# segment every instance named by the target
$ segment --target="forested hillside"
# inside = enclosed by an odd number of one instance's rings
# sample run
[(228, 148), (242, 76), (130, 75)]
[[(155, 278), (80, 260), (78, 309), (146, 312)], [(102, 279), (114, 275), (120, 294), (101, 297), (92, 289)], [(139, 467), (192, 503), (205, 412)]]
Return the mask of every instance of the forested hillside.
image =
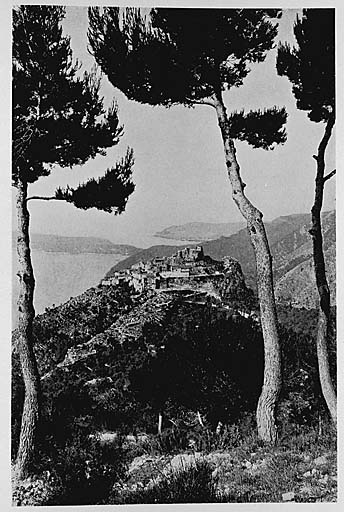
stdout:
[[(191, 441), (195, 450), (203, 450), (208, 443), (218, 443), (215, 431), (222, 422), (230, 430), (242, 418), (254, 413), (263, 375), (263, 345), (256, 304), (249, 293), (247, 298), (235, 299), (235, 289), (221, 302), (213, 298), (180, 292), (133, 295), (128, 287), (103, 286), (91, 289), (64, 304), (36, 317), (34, 324), (35, 349), (40, 371), (44, 396), (42, 429), (40, 445), (41, 461), (38, 471), (55, 464), (54, 474), (64, 481), (65, 503), (89, 503), (106, 492), (103, 486), (117, 478), (117, 471), (124, 471), (118, 444), (121, 435), (138, 433), (160, 453), (174, 453), (187, 450)], [(317, 316), (316, 310), (279, 309), (281, 322), (280, 331), (283, 355), (284, 385), (279, 410), (280, 429), (317, 424), (320, 414), (326, 417), (316, 370), (316, 355), (313, 337)], [(101, 458), (104, 464), (108, 457), (117, 457), (118, 463), (109, 474), (109, 479), (91, 480), (92, 485), (82, 492), (81, 483), (71, 470), (74, 464), (83, 464), (83, 458)], [(12, 450), (16, 450), (19, 430), (23, 388), (16, 351), (16, 331), (14, 331), (13, 344), (12, 417)], [(99, 451), (90, 445), (89, 436), (113, 439)], [(335, 378), (335, 333), (333, 332), (330, 356), (332, 374)], [(160, 436), (156, 436), (159, 414), (162, 420)]]
[[(87, 406), (91, 428), (123, 428), (128, 432), (138, 428), (147, 431), (155, 431), (158, 412), (163, 409), (168, 418), (174, 419), (185, 411), (203, 411), (204, 416), (215, 426), (220, 421), (231, 422), (244, 410), (253, 411), (258, 395), (262, 374), (262, 341), (259, 323), (254, 319), (244, 317), (240, 311), (248, 308), (244, 298), (219, 304), (212, 298), (194, 301), (180, 292), (133, 296), (127, 288), (103, 287), (92, 289), (60, 306), (36, 317), (34, 324), (35, 348), (46, 399), (51, 403), (48, 409), (70, 406), (81, 392), (86, 400), (95, 400), (96, 408)], [(317, 409), (320, 397), (317, 381), (315, 355), (312, 337), (316, 323), (316, 311), (301, 311), (286, 308), (280, 309), (281, 329), (287, 374), (307, 365), (310, 380), (307, 390), (313, 397), (312, 408)], [(13, 348), (14, 388), (13, 415), (19, 414), (20, 408), (21, 385), (17, 368), (16, 347), (16, 331), (14, 331)], [(252, 313), (257, 314), (257, 305), (251, 304)], [(14, 441), (19, 424), (15, 423)], [(60, 395), (59, 405), (52, 406)], [(284, 390), (284, 397), (288, 395), (288, 385)]]

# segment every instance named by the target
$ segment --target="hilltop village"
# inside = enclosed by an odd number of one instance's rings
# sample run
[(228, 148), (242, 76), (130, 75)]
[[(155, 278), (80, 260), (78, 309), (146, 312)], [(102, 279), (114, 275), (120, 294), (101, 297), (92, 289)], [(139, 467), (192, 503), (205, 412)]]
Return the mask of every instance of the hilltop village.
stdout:
[(179, 288), (185, 286), (196, 288), (201, 287), (208, 283), (212, 283), (223, 278), (228, 271), (228, 266), (230, 266), (231, 258), (224, 258), (223, 261), (215, 261), (210, 257), (204, 255), (202, 246), (192, 246), (180, 250), (174, 255), (167, 257), (156, 257), (150, 261), (146, 262), (140, 262), (131, 266), (131, 268), (121, 271), (115, 272), (112, 277), (102, 280), (101, 285), (105, 286), (116, 285), (126, 282), (135, 289), (136, 292), (141, 293), (146, 290), (155, 290), (173, 288)]

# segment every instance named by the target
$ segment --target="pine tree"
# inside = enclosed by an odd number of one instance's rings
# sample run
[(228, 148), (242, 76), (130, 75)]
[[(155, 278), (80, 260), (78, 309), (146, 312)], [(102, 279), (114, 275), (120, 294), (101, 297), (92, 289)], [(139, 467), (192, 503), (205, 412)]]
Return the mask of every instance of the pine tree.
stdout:
[(314, 201), (311, 211), (312, 227), (310, 231), (313, 243), (313, 257), (316, 281), (319, 298), (319, 316), (317, 332), (317, 349), (319, 373), (322, 391), (332, 419), (335, 425), (337, 416), (336, 407), (336, 395), (330, 374), (328, 355), (327, 341), (331, 327), (330, 308), (330, 292), (326, 276), (321, 219), (325, 182), (335, 174), (335, 169), (325, 175), (326, 170), (325, 157), (327, 147), (331, 137), (335, 123), (335, 53), (334, 9), (303, 9), (302, 18), (298, 17), (294, 27), (294, 32), (297, 43), (297, 47), (291, 47), (287, 44), (279, 45), (277, 60), (277, 70), (279, 74), (287, 76), (292, 84), (292, 89), (298, 109), (306, 111), (310, 120), (317, 123), (325, 123), (324, 133), (318, 147), (317, 154), (312, 156), (316, 162), (315, 193)]
[(13, 10), (13, 121), (12, 182), (17, 191), (16, 203), (18, 222), (17, 248), (19, 263), (18, 273), (20, 289), (18, 303), (18, 348), (25, 389), (25, 397), (22, 416), (20, 440), (16, 463), (16, 477), (18, 481), (27, 476), (34, 456), (36, 435), (40, 409), (40, 382), (32, 338), (32, 324), (35, 313), (33, 303), (35, 281), (30, 252), (29, 219), (28, 201), (35, 199), (71, 201), (77, 208), (89, 208), (93, 207), (117, 214), (124, 210), (127, 199), (134, 189), (131, 179), (133, 152), (129, 148), (126, 156), (97, 180), (92, 179), (76, 188), (58, 189), (53, 197), (28, 197), (28, 187), (41, 177), (49, 175), (54, 166), (69, 167), (82, 164), (99, 154), (105, 155), (106, 149), (118, 143), (124, 130), (119, 122), (116, 104), (106, 111), (99, 93), (100, 81), (95, 70), (79, 77), (80, 65), (73, 62), (69, 38), (63, 36), (61, 23), (65, 14), (64, 8), (57, 6), (19, 6)]
[(228, 9), (153, 9), (148, 18), (142, 17), (138, 9), (99, 8), (89, 8), (89, 43), (96, 60), (113, 85), (123, 91), (129, 99), (152, 105), (171, 106), (181, 104), (187, 107), (192, 107), (198, 104), (211, 106), (215, 111), (223, 142), (228, 175), (234, 200), (245, 219), (256, 256), (257, 281), (265, 348), (265, 368), (263, 389), (257, 406), (257, 424), (260, 438), (269, 442), (275, 442), (277, 435), (274, 414), (281, 386), (281, 365), (273, 284), (271, 256), (261, 212), (246, 197), (236, 154), (235, 140), (246, 141), (254, 147), (269, 149), (286, 140), (284, 126), (287, 111), (275, 107), (261, 111), (227, 113), (222, 92), (242, 85), (252, 63), (264, 61), (267, 51), (273, 47), (277, 29), (271, 18), (280, 15), (278, 10)]

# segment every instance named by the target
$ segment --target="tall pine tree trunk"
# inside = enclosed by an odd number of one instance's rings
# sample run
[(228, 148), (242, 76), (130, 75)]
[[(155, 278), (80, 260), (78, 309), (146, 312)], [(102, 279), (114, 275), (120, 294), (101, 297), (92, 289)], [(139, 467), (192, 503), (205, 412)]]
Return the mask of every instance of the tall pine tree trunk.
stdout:
[(275, 421), (275, 411), (281, 387), (281, 359), (277, 323), (277, 317), (273, 285), (272, 260), (261, 212), (249, 201), (244, 192), (245, 184), (241, 181), (240, 169), (236, 156), (236, 150), (228, 129), (228, 123), (226, 111), (221, 95), (217, 94), (213, 99), (222, 136), (229, 179), (232, 187), (232, 196), (246, 222), (255, 256), (257, 273), (257, 284), (262, 328), (264, 343), (264, 379), (262, 391), (259, 399), (256, 414), (258, 433), (260, 439), (269, 443), (275, 443), (277, 439), (277, 429)]
[(19, 280), (18, 319), (18, 349), (25, 390), (25, 395), (22, 415), (20, 439), (16, 462), (15, 475), (17, 482), (25, 478), (29, 473), (35, 449), (35, 439), (39, 415), (39, 395), (40, 383), (36, 360), (33, 349), (32, 326), (35, 313), (33, 305), (33, 298), (35, 282), (31, 260), (29, 233), (29, 213), (27, 207), (27, 183), (19, 181), (17, 188), (17, 199), (16, 204), (17, 208), (18, 228), (17, 250), (18, 254), (19, 268), (18, 274)]
[(337, 404), (336, 395), (330, 374), (327, 343), (328, 343), (330, 324), (330, 292), (326, 276), (322, 234), (321, 217), (325, 180), (324, 176), (325, 168), (325, 153), (327, 145), (331, 135), (334, 124), (334, 117), (331, 117), (327, 123), (324, 135), (319, 145), (318, 154), (314, 156), (317, 163), (317, 170), (315, 182), (315, 197), (311, 213), (312, 225), (310, 232), (312, 236), (313, 246), (313, 257), (316, 281), (320, 301), (317, 334), (317, 353), (320, 383), (323, 395), (333, 422), (336, 426), (337, 418)]

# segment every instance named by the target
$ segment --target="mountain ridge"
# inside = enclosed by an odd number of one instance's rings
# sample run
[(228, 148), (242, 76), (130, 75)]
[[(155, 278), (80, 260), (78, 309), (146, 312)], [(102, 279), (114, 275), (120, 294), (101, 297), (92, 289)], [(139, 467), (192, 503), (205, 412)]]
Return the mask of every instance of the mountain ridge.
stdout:
[(221, 236), (229, 236), (245, 227), (245, 222), (218, 223), (196, 222), (190, 222), (179, 225), (170, 226), (154, 234), (154, 236), (161, 238), (165, 238), (186, 241), (196, 242), (212, 240)]
[[(112, 254), (131, 255), (141, 249), (128, 244), (116, 244), (107, 239), (99, 237), (84, 237), (78, 236), (74, 237), (51, 234), (31, 233), (30, 237), (31, 243), (31, 248), (37, 251), (76, 254), (86, 253), (105, 254)], [(12, 248), (15, 248), (17, 232), (13, 230), (12, 235)]]

